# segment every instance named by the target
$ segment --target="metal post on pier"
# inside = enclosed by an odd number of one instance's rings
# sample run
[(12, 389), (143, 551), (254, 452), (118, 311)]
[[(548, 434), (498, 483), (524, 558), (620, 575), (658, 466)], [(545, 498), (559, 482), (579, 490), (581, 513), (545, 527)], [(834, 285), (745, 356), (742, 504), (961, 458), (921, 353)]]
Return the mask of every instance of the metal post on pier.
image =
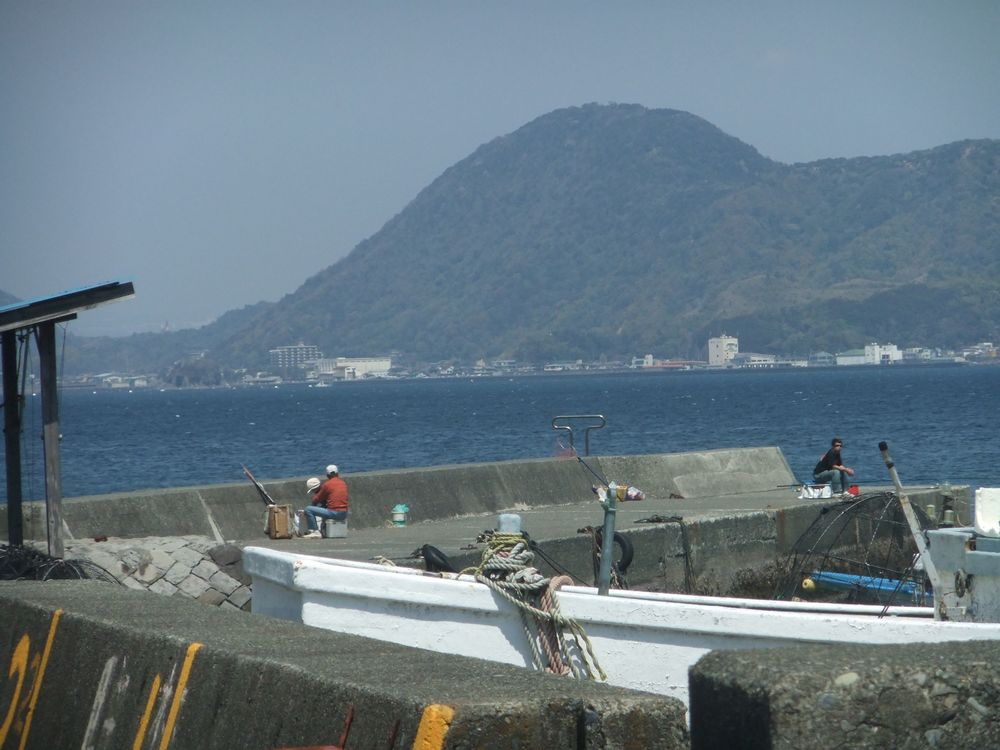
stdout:
[(601, 558), (598, 579), (598, 595), (608, 595), (610, 587), (614, 538), (616, 522), (617, 486), (615, 482), (610, 482), (605, 491), (606, 498), (600, 502), (604, 509), (604, 520), (602, 534)]

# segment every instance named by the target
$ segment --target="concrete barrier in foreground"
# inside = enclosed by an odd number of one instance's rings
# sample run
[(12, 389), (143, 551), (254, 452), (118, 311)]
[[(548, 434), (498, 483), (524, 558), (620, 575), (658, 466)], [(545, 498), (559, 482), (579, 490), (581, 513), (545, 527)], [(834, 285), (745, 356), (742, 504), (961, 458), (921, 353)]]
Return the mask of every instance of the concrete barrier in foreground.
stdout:
[(444, 749), (574, 748), (687, 748), (688, 740), (683, 704), (672, 699), (537, 673), (480, 660), (436, 654), (201, 605), (193, 601), (150, 595), (91, 580), (0, 583), (0, 747), (42, 750), (57, 748), (187, 749), (345, 747), (353, 750), (401, 748)]
[(759, 651), (719, 651), (706, 654), (690, 671), (691, 749), (739, 748), (746, 750), (830, 750), (853, 749), (1000, 748), (1000, 684), (1000, 642), (981, 641), (963, 643), (836, 647), (806, 646), (783, 649), (764, 659)]

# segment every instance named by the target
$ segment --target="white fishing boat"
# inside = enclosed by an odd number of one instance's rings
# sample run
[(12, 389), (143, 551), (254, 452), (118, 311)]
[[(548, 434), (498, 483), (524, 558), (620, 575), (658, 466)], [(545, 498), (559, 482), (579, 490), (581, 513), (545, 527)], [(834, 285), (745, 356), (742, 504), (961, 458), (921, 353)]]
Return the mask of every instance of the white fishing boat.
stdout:
[[(715, 649), (766, 648), (808, 643), (881, 644), (1000, 639), (1000, 624), (935, 621), (933, 607), (893, 607), (758, 600), (613, 590), (601, 597), (595, 588), (565, 585), (556, 593), (561, 614), (578, 622), (610, 684), (677, 697), (687, 704), (688, 670), (703, 654)], [(244, 551), (244, 567), (253, 577), (253, 612), (332, 630), (434, 651), (530, 667), (536, 662), (518, 607), (471, 575), (431, 574), (417, 569), (317, 557), (249, 546)]]

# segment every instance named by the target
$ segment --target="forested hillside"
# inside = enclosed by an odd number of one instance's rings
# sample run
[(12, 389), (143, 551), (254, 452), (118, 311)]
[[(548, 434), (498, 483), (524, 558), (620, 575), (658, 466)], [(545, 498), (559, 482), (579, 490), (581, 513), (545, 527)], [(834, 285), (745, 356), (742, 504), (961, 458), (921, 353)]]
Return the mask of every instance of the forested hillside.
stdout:
[[(257, 306), (187, 337), (211, 349), (213, 357), (232, 366), (264, 364), (270, 347), (302, 341), (316, 344), (329, 356), (360, 356), (396, 351), (416, 361), (505, 357), (523, 360), (632, 355), (703, 357), (706, 338), (724, 331), (739, 336), (741, 349), (802, 354), (860, 346), (870, 341), (947, 346), (1000, 336), (1000, 141), (963, 141), (916, 153), (783, 165), (692, 114), (630, 105), (589, 105), (555, 111), (483, 146), (445, 172), (372, 237), (277, 303)], [(173, 352), (182, 334), (150, 334), (150, 340), (133, 338), (133, 361), (145, 359), (141, 351)]]

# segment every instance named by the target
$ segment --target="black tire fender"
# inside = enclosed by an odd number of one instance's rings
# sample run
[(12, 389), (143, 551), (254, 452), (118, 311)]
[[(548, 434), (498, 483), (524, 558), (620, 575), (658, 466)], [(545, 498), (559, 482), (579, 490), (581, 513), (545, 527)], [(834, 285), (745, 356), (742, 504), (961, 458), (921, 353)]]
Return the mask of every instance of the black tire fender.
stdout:
[[(620, 573), (625, 575), (634, 558), (634, 545), (628, 536), (616, 531), (613, 537), (614, 545), (618, 547), (620, 551), (620, 556), (614, 561)], [(598, 551), (603, 547), (603, 529), (597, 529), (595, 533), (595, 541)]]
[(425, 544), (420, 548), (421, 554), (424, 559), (426, 570), (430, 572), (445, 572), (454, 573), (456, 572), (449, 558), (439, 549), (429, 544)]

